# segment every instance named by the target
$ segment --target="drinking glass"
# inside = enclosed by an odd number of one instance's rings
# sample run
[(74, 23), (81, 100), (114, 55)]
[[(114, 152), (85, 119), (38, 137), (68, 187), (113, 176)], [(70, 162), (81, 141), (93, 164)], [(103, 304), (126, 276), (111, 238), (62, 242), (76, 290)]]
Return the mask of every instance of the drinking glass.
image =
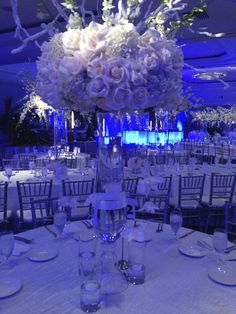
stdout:
[(145, 260), (146, 242), (144, 241), (139, 241), (133, 240), (129, 242), (128, 249), (128, 265), (129, 263), (128, 275), (127, 277), (129, 282), (136, 285), (143, 284), (145, 280)]
[(224, 252), (227, 247), (227, 234), (225, 230), (220, 228), (216, 228), (214, 231), (213, 236), (213, 246), (215, 250), (218, 254), (218, 258), (217, 260), (219, 268), (223, 263), (223, 256)]
[(13, 173), (12, 168), (8, 167), (5, 169), (5, 175), (8, 179), (8, 183), (11, 183), (10, 179)]
[(91, 275), (95, 272), (96, 264), (96, 254), (97, 238), (93, 235), (88, 235), (87, 237), (83, 237), (80, 234), (79, 239), (79, 275), (82, 276), (87, 276)]
[(0, 261), (1, 265), (7, 268), (8, 268), (8, 260), (12, 253), (14, 248), (14, 237), (12, 232), (3, 232), (1, 233), (0, 234)]
[(54, 210), (54, 225), (56, 228), (58, 232), (58, 238), (61, 239), (62, 233), (67, 220), (67, 214), (63, 207), (59, 206)]
[(183, 221), (182, 214), (181, 210), (177, 209), (176, 209), (172, 211), (171, 210), (170, 217), (170, 224), (171, 228), (174, 233), (175, 237), (175, 240), (177, 240), (177, 234), (179, 230), (182, 225), (182, 219)]
[(35, 166), (35, 162), (33, 161), (29, 161), (29, 169), (31, 170), (31, 174), (34, 174)]

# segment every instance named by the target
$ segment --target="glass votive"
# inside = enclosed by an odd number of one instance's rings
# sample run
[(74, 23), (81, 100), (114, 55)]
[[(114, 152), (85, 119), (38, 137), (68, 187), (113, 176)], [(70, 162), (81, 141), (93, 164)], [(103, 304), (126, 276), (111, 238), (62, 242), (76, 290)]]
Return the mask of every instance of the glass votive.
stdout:
[(97, 240), (95, 236), (94, 235), (90, 235), (90, 236), (83, 238), (81, 235), (79, 238), (79, 275), (82, 276), (88, 276), (94, 273), (95, 272), (96, 264), (96, 248)]
[(81, 284), (80, 297), (80, 306), (81, 310), (87, 313), (90, 313), (95, 312), (100, 309), (101, 305), (101, 286), (98, 280), (88, 279)]
[(129, 282), (136, 285), (143, 284), (145, 280), (145, 258), (146, 242), (144, 241), (139, 241), (133, 240), (129, 242), (128, 247), (128, 263), (129, 267), (128, 271), (128, 275), (127, 277)]

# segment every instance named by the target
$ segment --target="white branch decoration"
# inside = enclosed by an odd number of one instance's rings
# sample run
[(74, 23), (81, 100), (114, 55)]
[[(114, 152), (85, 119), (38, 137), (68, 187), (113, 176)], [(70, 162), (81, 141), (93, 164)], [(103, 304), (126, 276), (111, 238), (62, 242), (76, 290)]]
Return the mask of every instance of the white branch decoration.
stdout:
[(40, 27), (44, 26), (44, 29), (32, 35), (30, 35), (28, 31), (23, 27), (22, 27), (18, 11), (18, 0), (10, 0), (11, 2), (13, 19), (14, 19), (16, 26), (15, 37), (19, 38), (22, 43), (23, 44), (19, 47), (11, 51), (13, 54), (21, 52), (28, 44), (29, 43), (34, 41), (36, 45), (40, 48), (40, 46), (38, 42), (37, 43), (37, 39), (46, 34), (50, 32), (52, 28), (59, 18), (62, 17), (67, 21), (68, 21), (68, 17), (64, 12), (63, 10), (57, 2), (56, 0), (51, 0), (54, 5), (57, 9), (59, 13), (52, 22), (51, 22), (46, 25), (44, 24)]
[(61, 6), (57, 1), (58, 0), (51, 0), (52, 3), (57, 10), (59, 15), (64, 18), (64, 20), (68, 23), (69, 18), (64, 12), (64, 11)]

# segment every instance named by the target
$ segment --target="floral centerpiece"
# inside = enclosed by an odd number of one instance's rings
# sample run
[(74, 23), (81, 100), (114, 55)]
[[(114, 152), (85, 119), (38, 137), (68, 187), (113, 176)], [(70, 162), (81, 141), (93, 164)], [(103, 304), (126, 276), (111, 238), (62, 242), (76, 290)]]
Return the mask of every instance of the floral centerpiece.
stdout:
[(41, 46), (42, 54), (37, 63), (38, 70), (37, 83), (37, 91), (44, 101), (56, 108), (67, 108), (74, 109), (84, 112), (92, 112), (98, 110), (109, 111), (130, 111), (152, 107), (163, 107), (167, 110), (174, 110), (181, 103), (183, 55), (182, 51), (176, 44), (174, 40), (166, 38), (164, 32), (160, 32), (154, 25), (141, 30), (132, 22), (134, 14), (133, 10), (138, 8), (138, 3), (143, 1), (127, 1), (126, 8), (121, 0), (118, 5), (119, 10), (117, 14), (112, 13), (113, 6), (111, 1), (105, 0), (103, 4), (103, 25), (92, 20), (86, 28), (78, 16), (76, 27), (74, 20), (72, 25), (68, 24), (68, 30), (63, 33), (57, 33), (47, 42)]

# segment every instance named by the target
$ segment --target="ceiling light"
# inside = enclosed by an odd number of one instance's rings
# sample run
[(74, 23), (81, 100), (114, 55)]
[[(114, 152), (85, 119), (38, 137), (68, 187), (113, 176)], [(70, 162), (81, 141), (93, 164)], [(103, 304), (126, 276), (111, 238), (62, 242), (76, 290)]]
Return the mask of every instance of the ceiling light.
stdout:
[(226, 76), (226, 73), (220, 72), (200, 72), (202, 73), (198, 73), (192, 76), (195, 78), (203, 80), (211, 80), (220, 79)]

